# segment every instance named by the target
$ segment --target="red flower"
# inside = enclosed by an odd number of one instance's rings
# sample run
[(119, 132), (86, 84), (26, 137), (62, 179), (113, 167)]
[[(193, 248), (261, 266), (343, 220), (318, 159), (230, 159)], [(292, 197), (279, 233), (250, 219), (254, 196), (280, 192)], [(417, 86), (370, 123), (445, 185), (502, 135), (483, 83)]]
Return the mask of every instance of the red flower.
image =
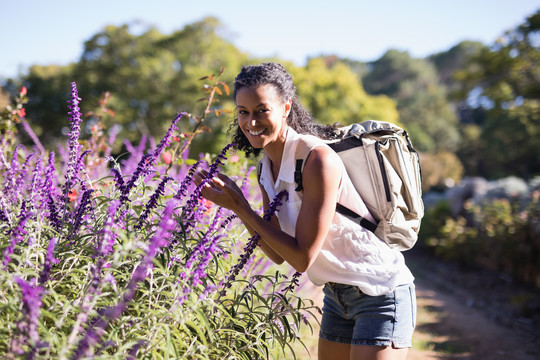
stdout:
[(22, 119), (26, 116), (25, 109), (26, 108), (22, 108), (18, 110), (18, 116)]
[(20, 96), (23, 96), (27, 94), (27, 88), (23, 86), (20, 91)]
[(172, 160), (172, 156), (170, 152), (163, 152), (161, 155), (162, 160), (167, 164), (170, 164)]
[(72, 202), (76, 200), (77, 199), (77, 195), (78, 195), (77, 191), (73, 189), (72, 188), (68, 194), (68, 198), (70, 202)]

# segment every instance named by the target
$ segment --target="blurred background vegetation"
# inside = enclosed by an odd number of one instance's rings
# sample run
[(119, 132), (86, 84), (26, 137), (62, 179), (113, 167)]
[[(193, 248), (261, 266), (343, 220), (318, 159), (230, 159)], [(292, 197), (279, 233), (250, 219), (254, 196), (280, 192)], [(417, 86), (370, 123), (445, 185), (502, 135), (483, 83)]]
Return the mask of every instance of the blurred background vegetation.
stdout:
[[(525, 19), (522, 24), (503, 34), (492, 44), (464, 41), (443, 52), (424, 58), (412, 58), (407, 51), (389, 50), (378, 59), (366, 62), (326, 54), (309, 59), (304, 67), (276, 58), (255, 58), (237, 49), (223, 34), (225, 25), (213, 17), (204, 18), (170, 34), (164, 34), (152, 27), (132, 32), (132, 24), (107, 27), (87, 40), (79, 61), (66, 66), (31, 66), (26, 74), (4, 81), (0, 94), (0, 111), (24, 85), (28, 90), (26, 117), (46, 148), (54, 150), (56, 145), (67, 133), (66, 105), (70, 82), (76, 81), (83, 104), (82, 113), (98, 108), (104, 93), (109, 92), (108, 108), (115, 112), (104, 116), (88, 115), (84, 137), (91, 136), (91, 127), (98, 121), (108, 131), (117, 123), (120, 130), (115, 147), (116, 155), (125, 152), (121, 139), (137, 142), (143, 134), (161, 137), (179, 111), (201, 113), (205, 103), (201, 98), (202, 77), (225, 70), (219, 80), (231, 85), (241, 66), (270, 60), (282, 62), (293, 75), (301, 99), (318, 122), (348, 124), (369, 119), (397, 122), (407, 130), (421, 156), (424, 192), (442, 191), (460, 182), (465, 177), (480, 177), (492, 180), (513, 176), (528, 182), (540, 173), (540, 10)], [(203, 121), (211, 131), (195, 138), (190, 156), (197, 157), (199, 152), (216, 153), (229, 141), (227, 132), (234, 117), (232, 97), (222, 93), (217, 107), (227, 114), (208, 114)], [(446, 205), (434, 210), (437, 216), (427, 217), (424, 236), (433, 247), (444, 247), (443, 243), (434, 239), (448, 239), (449, 234), (461, 234), (447, 249), (467, 238), (478, 238), (467, 229), (456, 233), (461, 223)], [(540, 286), (538, 230), (538, 203), (537, 199), (524, 234), (517, 237), (530, 246), (519, 251), (528, 253), (534, 269), (525, 279)], [(507, 214), (517, 218), (523, 209), (508, 206)], [(513, 237), (502, 224), (497, 237)], [(180, 131), (188, 131), (193, 124), (183, 123)], [(451, 214), (456, 222), (450, 224), (444, 219)], [(465, 225), (475, 227), (470, 216)], [(22, 138), (23, 142), (31, 144), (30, 138)], [(488, 240), (482, 247), (490, 248)]]

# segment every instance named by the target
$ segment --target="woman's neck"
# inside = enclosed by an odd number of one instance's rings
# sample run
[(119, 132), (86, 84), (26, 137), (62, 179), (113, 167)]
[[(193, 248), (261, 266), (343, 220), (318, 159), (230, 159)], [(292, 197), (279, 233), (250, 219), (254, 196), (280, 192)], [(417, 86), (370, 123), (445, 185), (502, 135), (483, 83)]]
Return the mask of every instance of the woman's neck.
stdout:
[(272, 165), (272, 171), (274, 175), (274, 179), (276, 179), (278, 175), (281, 164), (285, 146), (287, 135), (288, 127), (284, 132), (283, 136), (281, 136), (278, 140), (273, 142), (269, 144), (263, 149), (265, 153), (270, 160)]

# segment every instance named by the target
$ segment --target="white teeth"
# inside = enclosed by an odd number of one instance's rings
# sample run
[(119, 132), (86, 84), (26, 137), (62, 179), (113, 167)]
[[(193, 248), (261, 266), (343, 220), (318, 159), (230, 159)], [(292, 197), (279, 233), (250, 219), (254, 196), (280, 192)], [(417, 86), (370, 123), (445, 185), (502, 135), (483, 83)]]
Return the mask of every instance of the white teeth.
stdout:
[(264, 129), (263, 129), (259, 131), (249, 130), (248, 130), (251, 135), (256, 136), (260, 135), (261, 134), (266, 130)]

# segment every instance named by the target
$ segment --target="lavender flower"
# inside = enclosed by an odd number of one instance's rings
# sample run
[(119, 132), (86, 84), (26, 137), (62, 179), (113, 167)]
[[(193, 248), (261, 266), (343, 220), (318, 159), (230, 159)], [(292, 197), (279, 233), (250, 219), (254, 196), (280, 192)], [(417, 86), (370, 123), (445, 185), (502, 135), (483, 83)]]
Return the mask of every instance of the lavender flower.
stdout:
[(157, 207), (157, 202), (159, 198), (164, 195), (165, 190), (165, 186), (168, 181), (173, 179), (170, 177), (165, 177), (160, 183), (148, 202), (145, 209), (141, 215), (139, 219), (139, 223), (135, 227), (136, 229), (140, 229), (143, 223), (148, 217), (153, 208)]
[(73, 237), (77, 232), (79, 228), (83, 221), (83, 218), (87, 211), (87, 207), (89, 206), (91, 198), (91, 194), (95, 191), (92, 189), (84, 191), (78, 208), (73, 218), (73, 226), (71, 230), (70, 237)]
[(222, 229), (226, 229), (226, 227), (235, 219), (239, 217), (235, 214), (232, 214), (229, 216), (222, 222), (221, 227)]
[(67, 203), (68, 199), (68, 194), (72, 187), (74, 178), (77, 176), (77, 164), (79, 159), (79, 155), (81, 147), (79, 143), (81, 121), (81, 115), (79, 105), (80, 100), (75, 81), (72, 84), (71, 100), (67, 101), (70, 105), (68, 105), (69, 111), (70, 132), (68, 138), (69, 157), (65, 177), (65, 181), (63, 193), (64, 193), (64, 202)]
[[(38, 325), (40, 310), (42, 304), (41, 299), (44, 290), (39, 286), (35, 285), (35, 279), (30, 282), (16, 276), (14, 278), (18, 285), (20, 286), (22, 294), (22, 319), (18, 322), (17, 327), (19, 334), (18, 338), (12, 339), (11, 348), (12, 352), (21, 355), (25, 352), (22, 348), (25, 344), (31, 346), (31, 350), (28, 357), (32, 358), (37, 346), (38, 347), (43, 346), (39, 340)], [(29, 344), (28, 337), (31, 342)]]
[(97, 246), (97, 250), (95, 256), (95, 263), (92, 267), (92, 276), (91, 287), (87, 293), (92, 294), (99, 288), (101, 272), (105, 264), (106, 258), (113, 252), (113, 248), (116, 238), (116, 234), (112, 231), (115, 224), (115, 219), (117, 211), (121, 203), (119, 200), (113, 200), (108, 210), (108, 215), (102, 228)]
[(25, 179), (28, 171), (29, 164), (31, 159), (34, 155), (33, 152), (26, 157), (26, 159), (21, 168), (18, 176), (16, 177), (15, 182), (17, 184), (14, 189), (15, 190), (14, 195), (21, 193), (22, 188), (21, 190), (22, 185), (26, 183)]
[(24, 120), (23, 122), (22, 120), (22, 126), (25, 131), (32, 140), (41, 153), (45, 153), (45, 150), (39, 139), (33, 130), (28, 122), (29, 121)]
[(160, 143), (155, 150), (153, 154), (153, 156), (154, 160), (158, 159), (163, 150), (170, 145), (172, 135), (178, 128), (176, 125), (181, 118), (187, 114), (186, 112), (181, 112), (183, 113), (179, 113), (173, 121), (169, 129), (166, 134), (162, 139)]
[(303, 274), (299, 272), (295, 272), (293, 275), (289, 285), (283, 289), (282, 293), (284, 294), (289, 291), (292, 291), (298, 286), (299, 282), (299, 277)]
[(253, 166), (251, 166), (247, 171), (243, 179), (241, 187), (242, 192), (246, 197), (248, 196), (247, 189), (247, 188), (249, 184), (249, 177), (251, 173), (256, 168)]
[(191, 229), (197, 222), (198, 218), (203, 212), (203, 207), (200, 206), (201, 192), (203, 186), (217, 173), (219, 165), (223, 165), (222, 159), (223, 160), (227, 159), (225, 155), (229, 149), (236, 145), (232, 143), (224, 147), (214, 162), (210, 167), (208, 172), (208, 176), (196, 187), (192, 193), (190, 198), (182, 208), (182, 212), (186, 233), (189, 233)]
[[(231, 270), (227, 280), (224, 284), (223, 289), (221, 292), (221, 296), (224, 296), (226, 292), (226, 289), (231, 287), (232, 283), (245, 265), (252, 254), (257, 245), (260, 238), (259, 234), (256, 234), (249, 239), (247, 244), (244, 248), (244, 253), (240, 257), (239, 261)], [(276, 212), (278, 208), (282, 205), (281, 198), (285, 197), (285, 201), (289, 200), (288, 199), (288, 194), (286, 190), (284, 190), (277, 194), (270, 204), (268, 208), (263, 217), (268, 223)]]
[(49, 153), (48, 163), (47, 167), (45, 171), (43, 185), (41, 188), (41, 197), (44, 201), (50, 197), (48, 196), (55, 196), (56, 192), (54, 181), (54, 173), (56, 170), (55, 165), (55, 155), (54, 151)]
[(10, 261), (16, 245), (24, 240), (24, 236), (28, 233), (25, 229), (25, 226), (28, 219), (29, 215), (27, 215), (21, 219), (18, 224), (16, 228), (12, 231), (9, 246), (4, 249), (3, 254), (3, 265), (6, 269)]
[(28, 212), (27, 205), (27, 203), (31, 201), (28, 199), (26, 199), (21, 202), (21, 205), (18, 216), (19, 218), (23, 218), (27, 216)]
[(172, 201), (167, 204), (158, 228), (151, 239), (145, 255), (135, 270), (127, 286), (127, 289), (122, 298), (116, 305), (105, 309), (100, 312), (100, 316), (94, 319), (79, 343), (73, 355), (72, 359), (78, 359), (86, 355), (90, 346), (96, 345), (99, 341), (108, 323), (117, 319), (124, 311), (127, 307), (128, 303), (135, 297), (139, 282), (143, 281), (146, 277), (149, 271), (153, 266), (153, 259), (168, 243), (176, 224), (172, 216), (176, 203)]
[[(30, 205), (30, 209), (37, 217), (36, 209), (37, 211), (35, 204), (39, 202), (39, 196), (42, 194), (37, 190), (42, 187), (43, 168), (42, 165), (42, 155), (40, 155), (35, 165), (31, 182), (30, 189), (28, 196), (28, 201)], [(43, 209), (38, 209), (41, 210)]]
[(2, 157), (6, 171), (5, 177), (6, 183), (4, 189), (4, 191), (9, 200), (13, 202), (17, 202), (18, 185), (17, 182), (17, 173), (19, 169), (18, 154), (20, 149), (23, 145), (17, 145), (14, 150), (11, 162), (9, 165), (3, 155)]
[(105, 257), (109, 256), (112, 252), (116, 237), (115, 233), (112, 230), (116, 223), (115, 219), (117, 211), (120, 206), (120, 201), (114, 199), (108, 209), (108, 216), (101, 232), (101, 240), (98, 246), (97, 253), (97, 257)]
[(39, 285), (42, 286), (48, 281), (53, 264), (59, 263), (59, 260), (54, 257), (54, 252), (57, 240), (55, 238), (51, 238), (48, 245), (47, 249), (47, 253), (45, 259), (42, 270), (39, 277), (38, 282)]
[(49, 213), (48, 217), (51, 224), (58, 232), (62, 227), (62, 221), (61, 219), (52, 194), (49, 194), (47, 205), (47, 206)]
[(115, 168), (112, 168), (111, 171), (113, 174), (115, 182), (117, 189), (121, 191), (123, 194), (123, 190), (125, 186), (125, 184), (122, 175), (121, 175), (119, 170)]
[(182, 112), (174, 119), (168, 131), (161, 141), (152, 154), (148, 154), (144, 155), (139, 163), (135, 172), (127, 183), (122, 189), (122, 195), (121, 199), (123, 202), (128, 201), (128, 195), (138, 179), (145, 176), (149, 173), (151, 168), (155, 165), (156, 161), (164, 149), (166, 147), (170, 145), (172, 134), (177, 128), (176, 123), (187, 113)]
[(147, 173), (151, 163), (152, 163), (152, 154), (145, 154), (141, 159), (138, 164), (137, 168), (132, 175), (130, 179), (121, 189), (122, 193), (120, 199), (123, 203), (129, 200), (128, 197), (129, 193), (134, 186), (136, 182), (139, 178)]
[(203, 161), (199, 160), (191, 166), (187, 173), (187, 174), (183, 180), (177, 193), (174, 197), (180, 201), (183, 197), (187, 195), (187, 191), (189, 186), (193, 181), (193, 177), (197, 168), (201, 163)]
[(83, 163), (84, 159), (91, 151), (89, 150), (85, 150), (79, 157), (76, 164), (75, 170), (75, 174), (77, 174), (81, 171), (83, 167)]
[(214, 233), (220, 228), (219, 223), (222, 217), (223, 208), (219, 208), (212, 222), (207, 231), (201, 240), (193, 250), (189, 256), (184, 267), (186, 269), (191, 269), (194, 262), (198, 261), (198, 263), (194, 270), (189, 274), (184, 272), (179, 275), (183, 279), (191, 278), (191, 282), (193, 286), (202, 284), (201, 279), (206, 277), (206, 269), (212, 258), (220, 252), (218, 245), (219, 240), (223, 237), (222, 235), (214, 236)]

